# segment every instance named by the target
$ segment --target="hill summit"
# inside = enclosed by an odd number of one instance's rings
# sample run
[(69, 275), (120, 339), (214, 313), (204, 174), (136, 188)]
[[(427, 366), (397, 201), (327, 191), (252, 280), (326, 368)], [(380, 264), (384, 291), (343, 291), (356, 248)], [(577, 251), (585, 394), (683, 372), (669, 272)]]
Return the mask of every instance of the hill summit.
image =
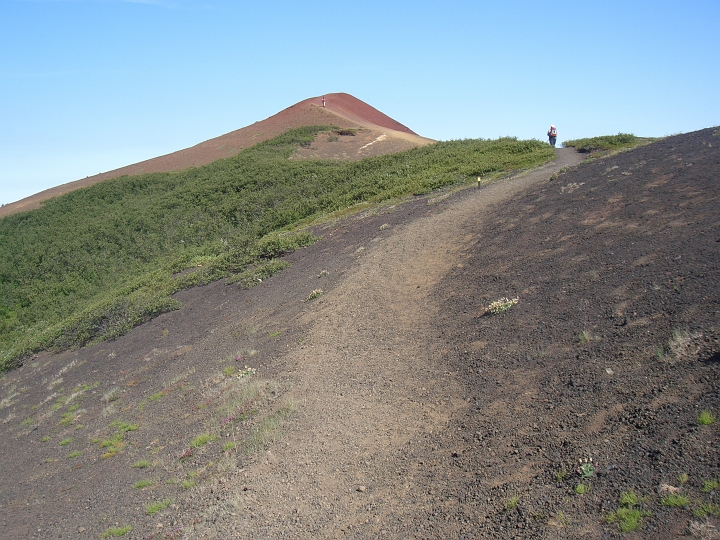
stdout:
[(435, 141), (420, 136), (404, 125), (359, 99), (347, 93), (331, 93), (323, 96), (311, 97), (295, 104), (264, 120), (200, 143), (191, 147), (51, 188), (0, 208), (0, 218), (19, 212), (38, 208), (45, 200), (113, 178), (150, 173), (172, 172), (205, 165), (232, 156), (249, 147), (277, 136), (290, 129), (313, 125), (333, 125), (341, 128), (341, 132), (332, 137), (321, 138), (310, 148), (303, 151), (299, 158), (355, 159), (392, 153), (428, 144)]

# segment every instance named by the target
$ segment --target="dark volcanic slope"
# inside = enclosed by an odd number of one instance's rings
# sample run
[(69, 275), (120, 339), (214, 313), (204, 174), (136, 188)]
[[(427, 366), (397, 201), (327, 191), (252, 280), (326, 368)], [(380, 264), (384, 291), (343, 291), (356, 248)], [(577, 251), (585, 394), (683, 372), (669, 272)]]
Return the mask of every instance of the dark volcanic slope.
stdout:
[[(442, 339), (452, 351), (450, 360), (467, 381), (473, 408), (457, 422), (464, 435), (454, 442), (461, 453), (455, 465), (475, 472), (473, 480), (451, 487), (449, 496), (461, 498), (469, 508), (479, 504), (482, 526), (474, 529), (487, 537), (544, 537), (548, 520), (563, 530), (560, 516), (567, 517), (569, 537), (600, 537), (618, 528), (602, 524), (602, 516), (617, 508), (620, 492), (634, 490), (648, 498), (644, 507), (654, 513), (644, 528), (648, 538), (677, 538), (690, 531), (692, 512), (662, 505), (663, 483), (679, 489), (699, 506), (702, 501), (719, 502), (713, 493), (701, 493), (703, 482), (719, 476), (718, 425), (698, 426), (700, 410), (720, 411), (720, 142), (710, 129), (663, 141), (579, 167), (505, 205), (465, 231), (476, 239), (467, 247), (465, 264), (450, 275), (436, 296), (443, 304)], [(591, 493), (578, 496), (578, 460), (592, 458), (599, 464), (597, 474), (587, 480)], [(481, 316), (486, 305), (503, 296), (521, 298), (516, 306), (499, 316)], [(521, 497), (517, 510), (507, 511), (504, 504), (513, 494)], [(565, 469), (567, 477), (558, 485), (555, 475)], [(684, 487), (677, 478), (684, 473), (690, 478)]]

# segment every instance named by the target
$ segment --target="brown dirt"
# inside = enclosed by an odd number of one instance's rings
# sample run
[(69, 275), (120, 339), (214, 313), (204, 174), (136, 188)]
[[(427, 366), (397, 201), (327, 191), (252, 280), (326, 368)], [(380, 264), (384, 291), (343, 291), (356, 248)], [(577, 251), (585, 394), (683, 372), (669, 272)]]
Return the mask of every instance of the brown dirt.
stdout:
[[(385, 135), (370, 148), (358, 153), (355, 147), (351, 153), (341, 152), (329, 158), (344, 159), (359, 159), (373, 155), (381, 155), (428, 144), (435, 141), (417, 135), (407, 127), (362, 101), (346, 93), (326, 94), (326, 106), (322, 107), (321, 96), (307, 99), (287, 108), (267, 119), (185, 149), (51, 188), (16, 202), (4, 205), (0, 210), (0, 218), (20, 212), (39, 208), (44, 201), (80, 188), (91, 186), (99, 182), (122, 176), (177, 171), (200, 166), (238, 154), (241, 150), (277, 136), (290, 129), (311, 125), (333, 125), (343, 128), (362, 128), (373, 133), (373, 140)], [(314, 157), (309, 150), (304, 157)], [(322, 151), (315, 157), (326, 157)], [(325, 139), (319, 141), (321, 146)]]
[[(185, 307), (149, 322), (116, 341), (55, 355), (41, 354), (0, 381), (2, 538), (96, 538), (111, 526), (133, 526), (126, 538), (649, 538), (714, 537), (719, 519), (693, 516), (700, 501), (717, 504), (716, 488), (703, 492), (703, 482), (719, 476), (718, 425), (698, 426), (700, 410), (719, 412), (720, 225), (717, 178), (720, 156), (712, 129), (670, 138), (635, 150), (583, 164), (573, 150), (560, 149), (555, 164), (488, 186), (421, 197), (316, 227), (323, 240), (286, 258), (294, 266), (247, 291), (220, 282), (177, 294)], [(646, 497), (642, 531), (623, 535), (603, 518), (617, 508), (620, 492), (632, 490)], [(227, 397), (254, 387), (262, 390), (250, 408), (259, 412), (236, 422), (222, 409)], [(291, 400), (295, 409), (263, 445), (252, 447), (249, 437), (266, 416), (283, 410)], [(136, 424), (117, 455), (103, 459), (100, 443), (118, 431), (114, 419)], [(665, 507), (660, 500), (671, 487), (691, 497), (691, 509)], [(502, 296), (519, 298), (517, 305), (498, 315), (485, 315), (485, 307)], [(257, 373), (241, 379), (223, 376), (224, 367), (256, 367)], [(577, 460), (590, 458), (598, 465), (594, 475), (583, 481)], [(193, 449), (190, 442), (201, 433), (217, 433), (223, 438)], [(169, 506), (150, 517), (146, 504), (168, 499)], [(143, 489), (132, 487), (143, 478), (155, 483)], [(580, 482), (590, 485), (589, 494), (575, 493)], [(324, 291), (318, 299), (306, 301), (317, 288)], [(223, 452), (223, 445), (234, 440), (239, 446)], [(132, 465), (147, 459), (147, 469)], [(196, 482), (184, 490), (182, 480)]]

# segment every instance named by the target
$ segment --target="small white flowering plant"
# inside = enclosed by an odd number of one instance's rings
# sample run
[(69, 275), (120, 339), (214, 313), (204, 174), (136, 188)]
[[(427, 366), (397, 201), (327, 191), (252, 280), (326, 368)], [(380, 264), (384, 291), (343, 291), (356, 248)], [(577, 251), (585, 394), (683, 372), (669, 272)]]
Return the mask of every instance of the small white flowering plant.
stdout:
[(501, 313), (506, 311), (519, 302), (519, 296), (511, 299), (504, 297), (491, 303), (486, 309), (486, 313), (494, 315)]

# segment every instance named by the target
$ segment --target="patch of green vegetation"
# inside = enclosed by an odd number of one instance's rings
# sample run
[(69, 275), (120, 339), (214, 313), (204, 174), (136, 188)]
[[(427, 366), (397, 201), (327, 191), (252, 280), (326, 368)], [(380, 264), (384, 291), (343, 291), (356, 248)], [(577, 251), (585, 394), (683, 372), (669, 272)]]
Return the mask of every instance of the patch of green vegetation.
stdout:
[(193, 448), (199, 448), (203, 446), (208, 443), (212, 442), (219, 439), (218, 435), (208, 434), (201, 434), (196, 437), (191, 441), (190, 446)]
[(67, 439), (63, 439), (59, 444), (61, 446), (65, 446), (73, 442), (74, 439), (72, 438), (65, 438)]
[(226, 377), (230, 377), (236, 373), (236, 369), (235, 366), (229, 365), (231, 366), (225, 366), (223, 369), (223, 373)]
[(581, 344), (585, 344), (589, 342), (596, 341), (600, 341), (601, 338), (588, 330), (582, 330), (578, 335), (578, 342)]
[(690, 505), (691, 501), (689, 497), (682, 494), (674, 493), (668, 495), (661, 500), (661, 504), (665, 506), (673, 507), (678, 508), (686, 508)]
[(698, 507), (694, 509), (693, 514), (698, 517), (704, 517), (710, 515), (712, 515), (716, 517), (720, 517), (720, 505), (711, 503), (704, 502), (706, 503), (701, 503)]
[(132, 466), (133, 468), (137, 468), (142, 469), (147, 468), (151, 466), (151, 462), (147, 460), (140, 460), (135, 462)]
[(74, 451), (69, 454), (68, 455), (67, 457), (72, 459), (78, 457), (83, 452), (79, 451)]
[(567, 474), (567, 470), (566, 469), (562, 469), (562, 470), (555, 472), (554, 476), (556, 483), (562, 483), (564, 480)]
[(616, 135), (602, 136), (563, 141), (563, 147), (574, 147), (577, 151), (585, 153), (595, 152), (603, 150), (615, 150), (625, 148), (631, 148), (644, 143), (646, 139), (639, 138), (632, 134), (619, 133)]
[[(289, 159), (299, 145), (310, 143), (317, 134), (330, 126), (311, 126), (293, 130), (240, 152), (233, 157), (180, 172), (119, 177), (48, 200), (41, 208), (0, 219), (0, 276), (0, 372), (10, 368), (25, 356), (43, 349), (59, 350), (118, 337), (139, 324), (181, 305), (171, 295), (180, 290), (260, 268), (293, 247), (313, 241), (312, 235), (298, 230), (327, 214), (405, 196), (424, 194), (446, 186), (474, 184), (476, 177), (502, 177), (510, 171), (534, 167), (555, 158), (552, 148), (539, 141), (522, 141), (512, 138), (439, 142), (405, 152), (353, 162)], [(271, 266), (262, 271), (275, 272), (280, 266)]]
[(60, 425), (69, 425), (75, 418), (73, 413), (71, 412), (67, 412), (62, 415), (60, 421), (57, 423)]
[(514, 495), (507, 500), (505, 504), (505, 510), (510, 511), (516, 508), (519, 502), (519, 497), (518, 495)]
[(123, 536), (132, 530), (132, 527), (128, 525), (129, 526), (117, 527), (112, 527), (102, 534), (100, 538), (119, 537)]
[(707, 493), (717, 490), (720, 486), (720, 482), (716, 479), (713, 479), (709, 480), (703, 480), (703, 486), (701, 489), (702, 492)]
[(575, 491), (576, 493), (581, 495), (584, 494), (588, 493), (591, 489), (591, 487), (589, 483), (580, 483), (576, 486)]
[(136, 489), (142, 489), (153, 485), (156, 483), (152, 480), (146, 479), (139, 481), (135, 483), (133, 487)]
[(285, 405), (275, 412), (267, 416), (258, 423), (250, 434), (243, 442), (243, 447), (246, 452), (255, 452), (265, 448), (274, 442), (280, 437), (283, 422), (293, 411), (296, 404), (292, 401), (288, 401)]
[(120, 453), (125, 444), (124, 442), (124, 438), (126, 431), (120, 430), (107, 439), (101, 440), (95, 439), (93, 442), (100, 445), (101, 448), (105, 448), (107, 450), (101, 455), (102, 459), (106, 459), (114, 456)]
[(681, 473), (678, 477), (678, 482), (682, 485), (683, 485), (688, 482), (689, 478), (689, 475), (686, 473)]
[(223, 444), (223, 451), (228, 452), (235, 448), (237, 445), (237, 443), (233, 442), (228, 442)]
[[(273, 275), (281, 271), (290, 267), (290, 263), (283, 260), (272, 259), (268, 262), (261, 262), (242, 272), (234, 276), (227, 278), (227, 283), (231, 284), (235, 283), (244, 289), (249, 289), (261, 283)], [(297, 242), (293, 247), (296, 249), (317, 239), (315, 236), (306, 236), (301, 242)]]
[(711, 411), (707, 410), (703, 410), (699, 415), (697, 420), (699, 425), (710, 425), (715, 423), (716, 419), (715, 415)]
[(271, 338), (274, 338), (280, 336), (282, 332), (280, 331), (274, 331), (269, 334), (270, 339)]
[(41, 440), (41, 442), (49, 442), (47, 441), (51, 440), (51, 437), (50, 436), (44, 436)]
[(35, 419), (31, 417), (29, 417), (25, 419), (21, 422), (22, 427), (23, 426), (29, 426), (34, 424), (35, 423)]
[(619, 502), (621, 506), (618, 510), (607, 515), (604, 519), (609, 523), (616, 523), (622, 533), (633, 532), (641, 529), (642, 525), (642, 518), (652, 514), (648, 511), (636, 507), (647, 498), (638, 496), (633, 490), (622, 493), (619, 498)]
[(181, 487), (184, 489), (190, 489), (196, 485), (196, 484), (195, 480), (188, 478), (189, 479), (184, 479), (181, 483)]
[(139, 428), (139, 424), (133, 424), (116, 420), (109, 425), (115, 428), (121, 432), (126, 432), (135, 431)]
[(145, 507), (145, 510), (148, 515), (153, 515), (162, 510), (171, 504), (171, 499), (166, 499), (161, 501), (157, 501), (149, 504)]

